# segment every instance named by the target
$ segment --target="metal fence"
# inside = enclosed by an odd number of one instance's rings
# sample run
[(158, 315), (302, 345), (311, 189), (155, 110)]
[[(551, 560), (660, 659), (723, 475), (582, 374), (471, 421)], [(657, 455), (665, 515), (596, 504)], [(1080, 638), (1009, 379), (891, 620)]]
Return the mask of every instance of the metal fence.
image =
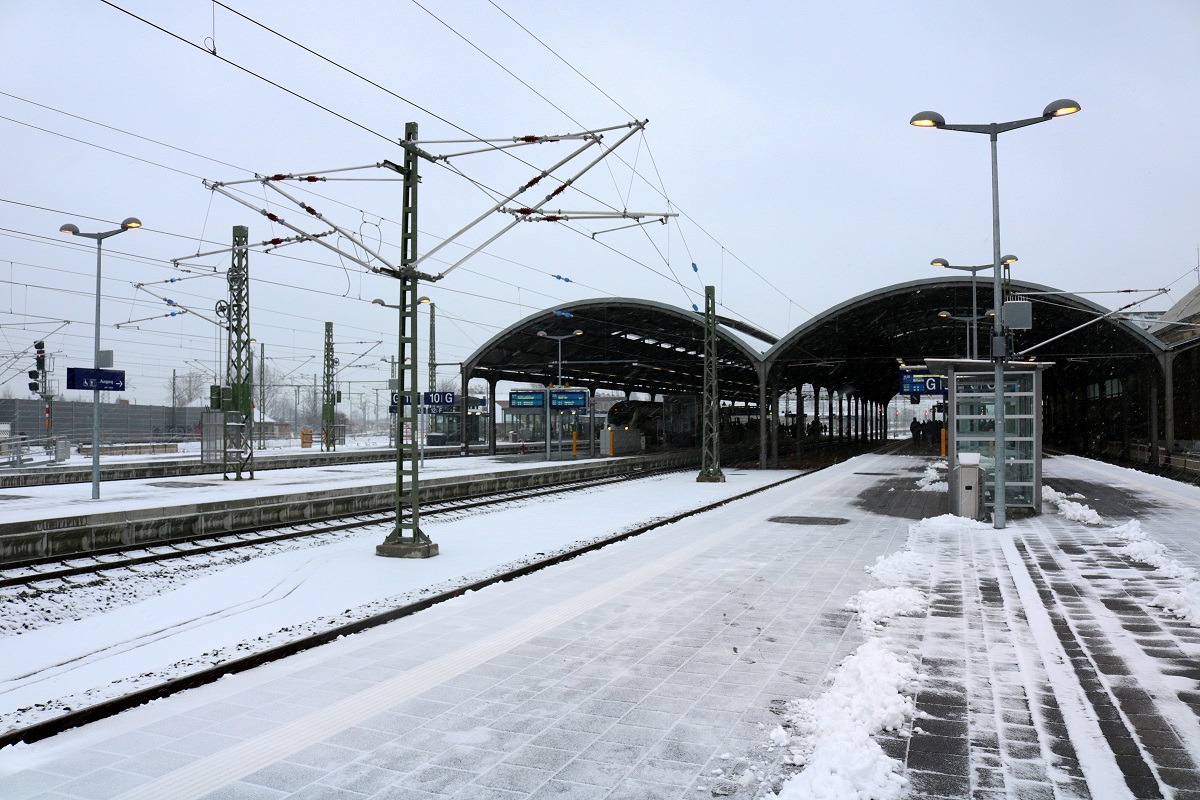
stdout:
[[(174, 442), (199, 440), (202, 408), (174, 408), (165, 406), (101, 403), (101, 443), (156, 442)], [(49, 432), (45, 425), (45, 407), (41, 400), (0, 399), (0, 423), (9, 423), (11, 435), (43, 438), (51, 436), (77, 443), (92, 443), (93, 404), (89, 402), (57, 401), (52, 404), (52, 424)]]

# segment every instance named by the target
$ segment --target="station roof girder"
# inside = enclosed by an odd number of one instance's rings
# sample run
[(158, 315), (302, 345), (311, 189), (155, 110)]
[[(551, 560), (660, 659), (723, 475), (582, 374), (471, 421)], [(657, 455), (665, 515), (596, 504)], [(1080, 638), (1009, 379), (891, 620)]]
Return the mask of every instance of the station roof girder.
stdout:
[[(819, 314), (786, 335), (763, 356), (772, 386), (787, 387), (810, 384), (859, 394), (874, 401), (886, 402), (899, 391), (898, 370), (901, 365), (919, 365), (927, 358), (959, 358), (967, 356), (967, 322), (939, 318), (938, 311), (948, 311), (952, 316), (969, 318), (972, 314), (971, 288), (976, 292), (976, 308), (981, 317), (994, 305), (992, 281), (953, 276), (930, 278), (893, 285), (860, 295)], [(1034, 328), (1013, 333), (1013, 354), (1064, 334), (1068, 334), (1031, 351), (1027, 358), (1055, 362), (1058, 366), (1047, 375), (1051, 381), (1072, 371), (1102, 372), (1127, 359), (1142, 359), (1162, 353), (1162, 343), (1139, 327), (1116, 316), (1098, 319), (1112, 312), (1080, 296), (1030, 282), (1013, 281), (1007, 286), (1010, 299), (1028, 299), (1034, 303)], [(991, 319), (979, 320), (979, 356), (986, 359), (990, 355)]]
[[(509, 326), (478, 348), (463, 367), (470, 377), (524, 383), (553, 383), (557, 380), (559, 343), (553, 336), (568, 336), (578, 329), (583, 334), (561, 341), (563, 382), (569, 385), (656, 394), (702, 394), (703, 386), (704, 315), (658, 302), (626, 298), (599, 298), (568, 303), (536, 312)], [(760, 354), (718, 324), (718, 377), (722, 399), (757, 402)], [(543, 330), (548, 337), (537, 336)]]

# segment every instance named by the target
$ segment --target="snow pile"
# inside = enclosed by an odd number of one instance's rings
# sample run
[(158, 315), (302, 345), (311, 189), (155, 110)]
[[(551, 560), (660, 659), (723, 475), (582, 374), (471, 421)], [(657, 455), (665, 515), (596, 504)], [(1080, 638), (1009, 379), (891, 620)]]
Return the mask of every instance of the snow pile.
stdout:
[[(830, 688), (817, 698), (794, 701), (789, 706), (788, 726), (794, 731), (788, 740), (791, 762), (806, 767), (782, 785), (776, 797), (782, 800), (843, 800), (847, 798), (874, 798), (884, 800), (899, 798), (907, 780), (898, 772), (901, 763), (887, 756), (871, 735), (882, 730), (898, 730), (914, 715), (914, 702), (902, 692), (912, 687), (917, 677), (914, 667), (891, 651), (883, 640), (871, 639), (843, 661), (834, 672)], [(774, 741), (780, 742), (785, 731), (778, 729), (771, 734)]]
[(938, 462), (926, 468), (922, 477), (917, 483), (918, 491), (927, 492), (948, 492), (948, 485), (946, 481), (940, 479), (941, 477), (938, 471), (939, 464), (944, 469), (946, 465), (945, 462)]
[(910, 526), (910, 541), (916, 536), (921, 535), (936, 537), (943, 534), (992, 533), (995, 529), (988, 523), (948, 514), (944, 514), (936, 517), (926, 518)]
[(1103, 524), (1103, 520), (1100, 515), (1088, 506), (1071, 499), (1082, 497), (1078, 493), (1069, 495), (1057, 491), (1047, 486), (1043, 486), (1042, 492), (1044, 501), (1054, 504), (1058, 509), (1058, 513), (1069, 520), (1081, 522), (1085, 524)]
[(928, 609), (929, 599), (923, 591), (908, 587), (889, 587), (881, 589), (862, 591), (851, 598), (846, 604), (845, 609), (859, 612), (858, 623), (864, 631), (879, 630), (896, 616), (913, 616), (922, 614)]
[(1195, 570), (1170, 557), (1166, 547), (1158, 541), (1151, 539), (1141, 527), (1140, 521), (1133, 519), (1111, 530), (1112, 535), (1127, 543), (1117, 551), (1135, 561), (1155, 567), (1157, 571), (1167, 577), (1181, 579), (1188, 582), (1183, 588), (1177, 591), (1162, 592), (1151, 601), (1150, 605), (1162, 608), (1173, 615), (1186, 620), (1193, 625), (1200, 626), (1200, 574)]
[(1159, 607), (1180, 618), (1187, 620), (1191, 625), (1200, 627), (1200, 581), (1193, 581), (1181, 590), (1161, 593), (1151, 601), (1151, 605)]
[(1150, 538), (1142, 529), (1140, 521), (1133, 519), (1128, 522), (1111, 530), (1112, 534), (1127, 543), (1117, 551), (1140, 563), (1156, 567), (1164, 576), (1194, 581), (1200, 577), (1195, 570), (1186, 566), (1169, 556), (1167, 548), (1159, 542)]
[[(915, 579), (924, 579), (929, 573), (930, 565), (929, 560), (906, 548), (886, 556), (878, 557), (874, 565), (865, 567), (865, 571), (884, 584), (891, 586), (899, 585)], [(919, 526), (915, 525), (909, 528), (913, 530)]]

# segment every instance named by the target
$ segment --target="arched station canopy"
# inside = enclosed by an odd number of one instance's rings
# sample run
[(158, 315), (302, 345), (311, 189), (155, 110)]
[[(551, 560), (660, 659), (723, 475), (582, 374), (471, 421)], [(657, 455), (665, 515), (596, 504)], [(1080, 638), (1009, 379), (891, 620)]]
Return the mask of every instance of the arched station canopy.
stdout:
[[(785, 336), (765, 354), (769, 385), (783, 389), (810, 383), (883, 403), (899, 392), (898, 369), (902, 364), (920, 365), (925, 358), (967, 358), (967, 322), (937, 316), (942, 310), (954, 317), (972, 317), (972, 280), (964, 277), (936, 277), (893, 285), (860, 295), (818, 315)], [(1070, 380), (1131, 370), (1141, 361), (1162, 353), (1162, 343), (1144, 330), (1114, 315), (1098, 319), (1112, 312), (1084, 298), (1038, 284), (1012, 281), (1007, 288), (1012, 299), (1027, 299), (1033, 302), (1033, 329), (1014, 332), (1011, 358), (1056, 362), (1056, 366), (1046, 373), (1046, 381)], [(991, 278), (975, 283), (978, 314), (985, 315), (994, 304)], [(990, 354), (991, 318), (979, 320), (979, 357), (987, 360)], [(1016, 354), (1047, 341), (1024, 356)]]
[[(506, 328), (479, 347), (463, 366), (467, 377), (522, 383), (557, 383), (559, 350), (561, 336), (562, 382), (571, 386), (666, 395), (703, 393), (704, 315), (656, 302), (625, 298), (601, 298), (568, 303), (534, 313)], [(719, 395), (725, 400), (758, 401), (760, 354), (719, 325), (717, 334)]]

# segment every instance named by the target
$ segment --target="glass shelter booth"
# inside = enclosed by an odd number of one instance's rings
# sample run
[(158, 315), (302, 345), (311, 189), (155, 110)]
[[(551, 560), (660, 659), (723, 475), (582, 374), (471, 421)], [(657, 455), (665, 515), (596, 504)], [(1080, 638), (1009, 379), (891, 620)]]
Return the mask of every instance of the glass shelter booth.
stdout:
[[(950, 514), (974, 517), (974, 509), (960, 508), (960, 453), (977, 453), (982, 471), (982, 505), (986, 510), (994, 507), (994, 478), (996, 466), (994, 365), (992, 361), (926, 359), (928, 370), (946, 375), (947, 399), (946, 437)], [(1046, 362), (1009, 362), (1005, 368), (1004, 402), (1005, 448), (1002, 460), (1005, 470), (1005, 505), (1007, 509), (1026, 508), (1040, 514), (1042, 499), (1042, 371), (1053, 364)]]

